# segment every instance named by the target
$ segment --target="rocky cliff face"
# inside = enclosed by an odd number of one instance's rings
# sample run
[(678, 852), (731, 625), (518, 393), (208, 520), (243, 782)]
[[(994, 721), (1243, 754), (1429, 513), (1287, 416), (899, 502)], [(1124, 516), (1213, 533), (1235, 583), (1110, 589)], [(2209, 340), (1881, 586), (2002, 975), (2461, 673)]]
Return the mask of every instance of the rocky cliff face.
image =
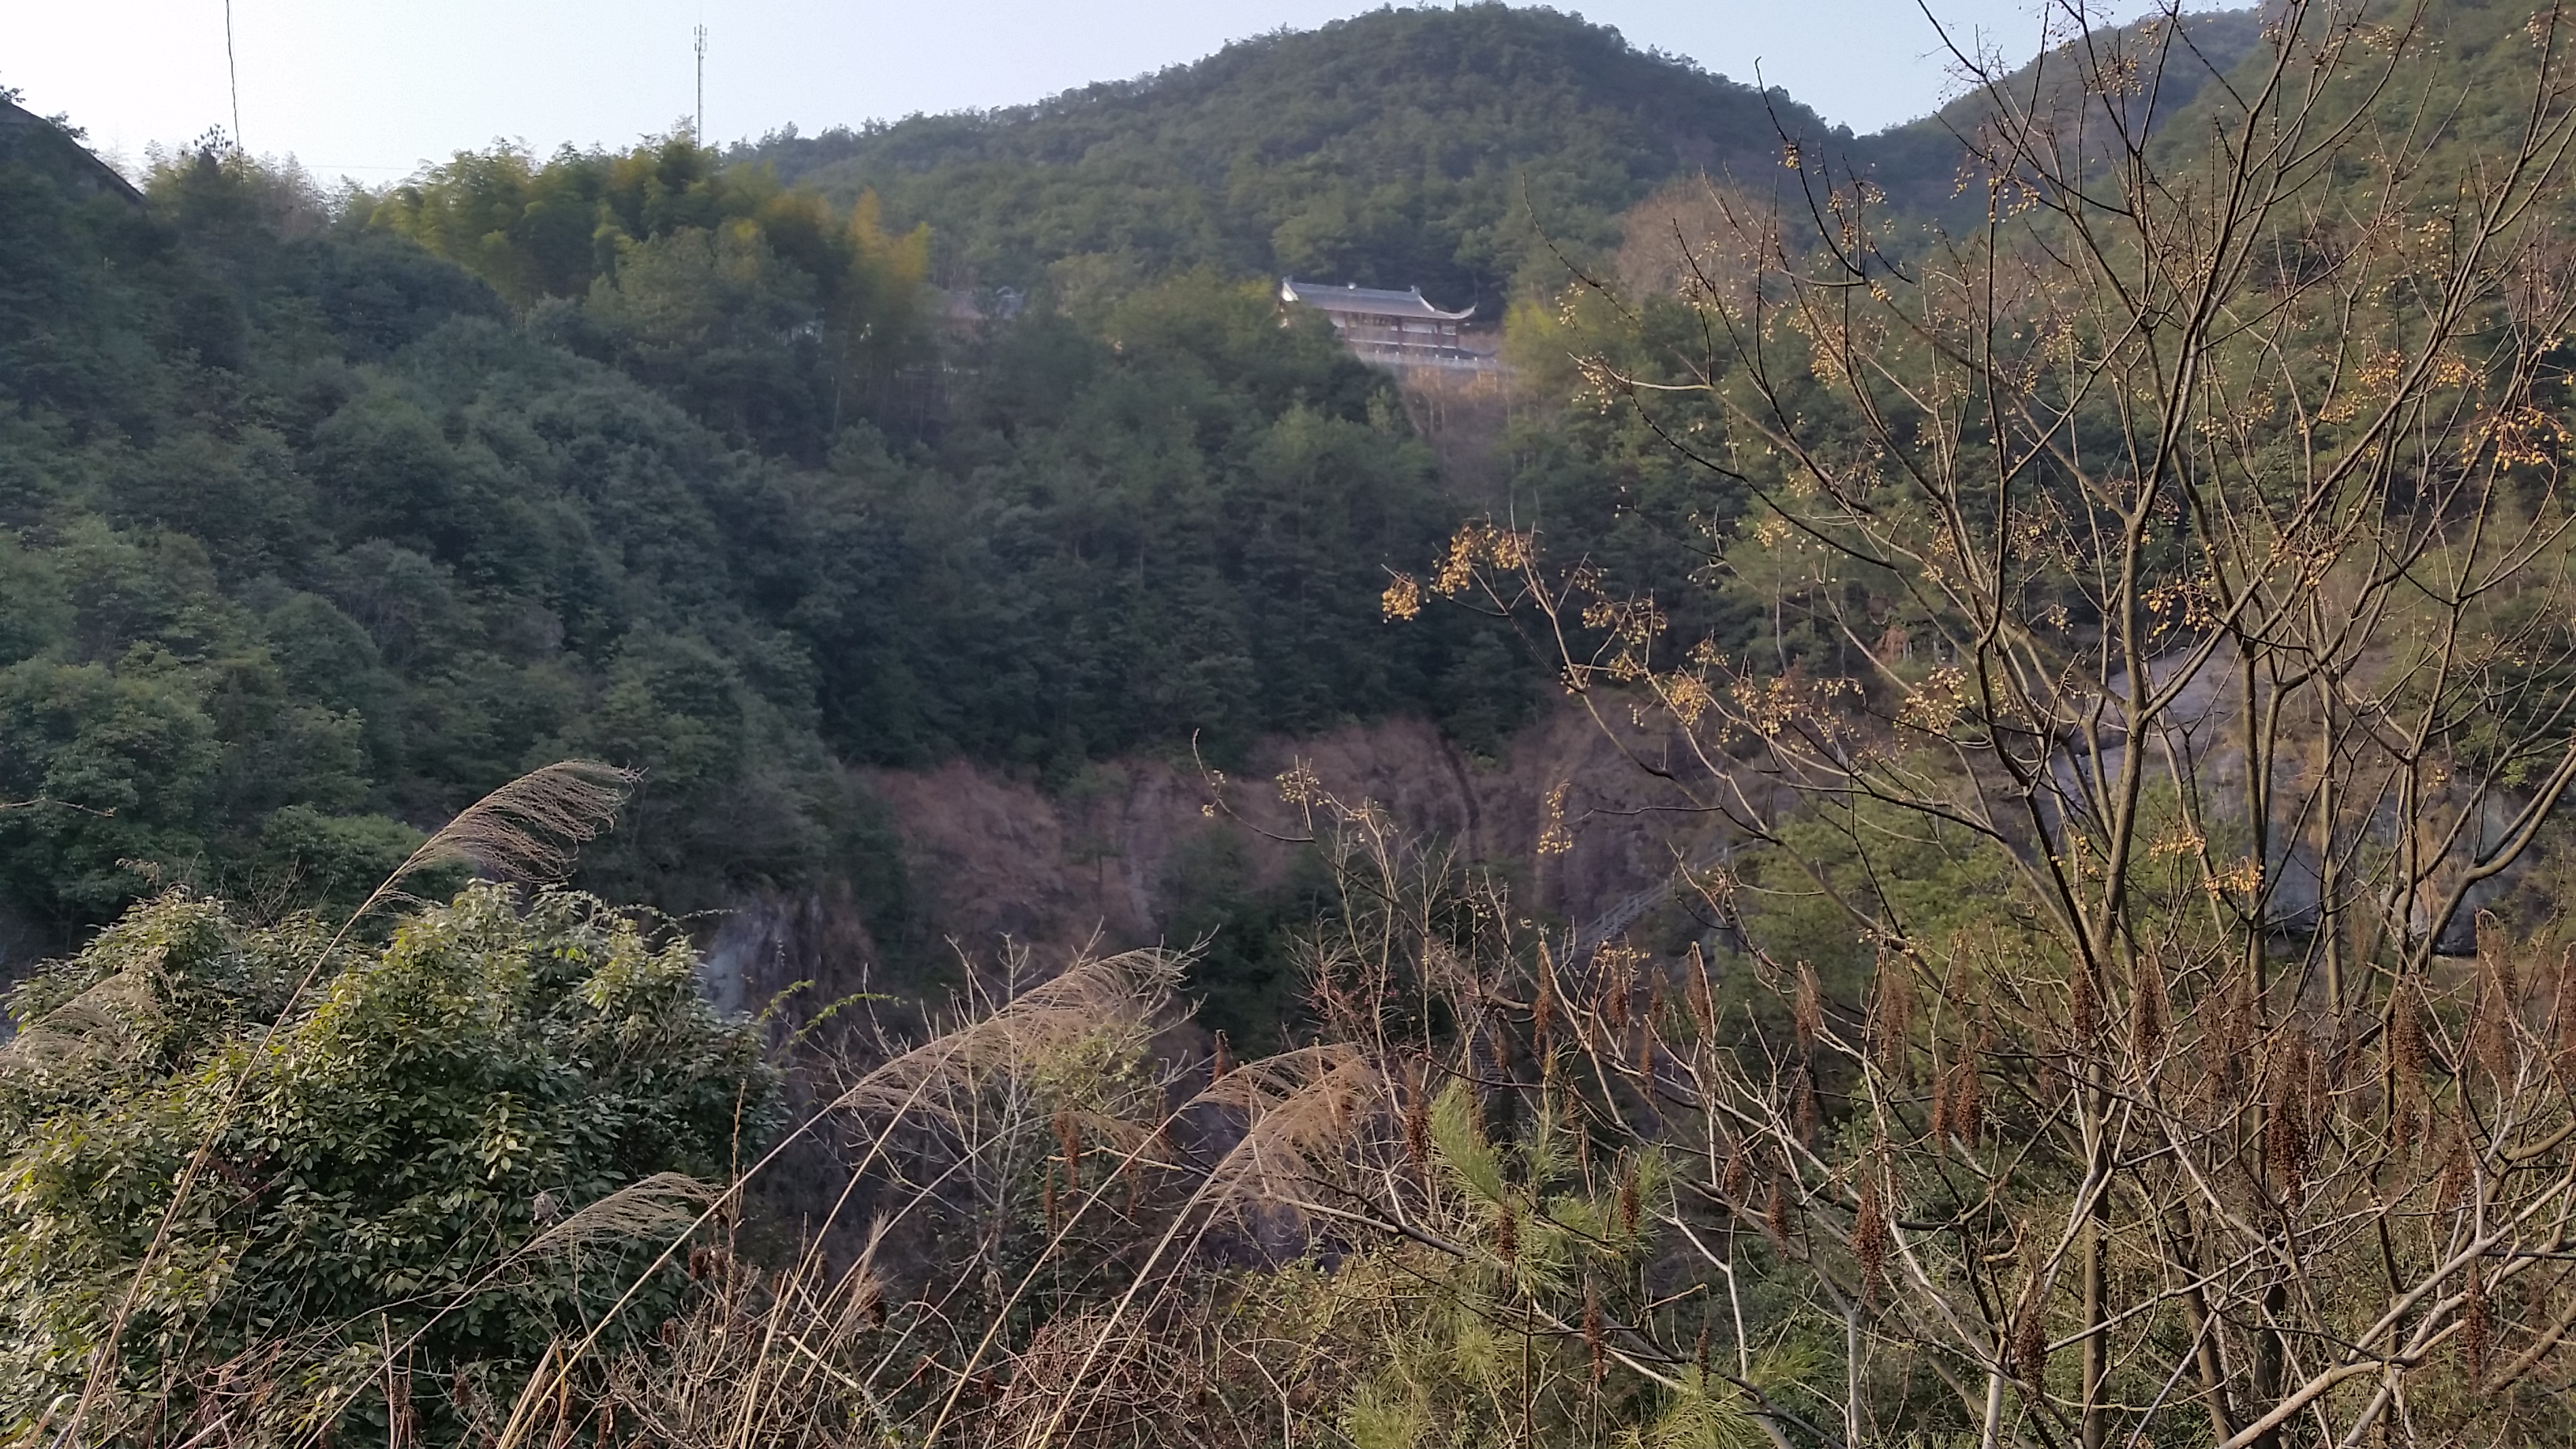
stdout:
[[(1374, 800), (1406, 830), (1456, 843), (1467, 858), (1508, 868), (1534, 911), (1579, 924), (1671, 878), (1678, 860), (1703, 858), (1721, 831), (1714, 819), (1671, 809), (1675, 798), (1628, 754), (1661, 748), (1651, 734), (1613, 736), (1570, 700), (1519, 734), (1496, 761), (1468, 759), (1426, 721), (1392, 720), (1266, 744), (1222, 783), (1185, 764), (1147, 758), (1105, 762), (1072, 788), (1054, 792), (959, 760), (925, 772), (879, 772), (870, 781), (895, 814), (920, 925), (974, 959), (990, 959), (1011, 942), (1058, 960), (1090, 944), (1110, 951), (1163, 942), (1170, 920), (1177, 858), (1212, 832), (1235, 832), (1257, 874), (1284, 872), (1293, 847), (1273, 838), (1304, 835), (1302, 812), (1281, 797), (1276, 777), (1302, 762), (1323, 789), (1346, 801)], [(749, 1005), (791, 982), (810, 979), (825, 996), (865, 989), (876, 955), (870, 930), (842, 895), (747, 900), (709, 940), (711, 987), (727, 1004)], [(1571, 849), (1543, 855), (1537, 848), (1559, 785)], [(1207, 809), (1221, 791), (1226, 809), (1212, 818)]]

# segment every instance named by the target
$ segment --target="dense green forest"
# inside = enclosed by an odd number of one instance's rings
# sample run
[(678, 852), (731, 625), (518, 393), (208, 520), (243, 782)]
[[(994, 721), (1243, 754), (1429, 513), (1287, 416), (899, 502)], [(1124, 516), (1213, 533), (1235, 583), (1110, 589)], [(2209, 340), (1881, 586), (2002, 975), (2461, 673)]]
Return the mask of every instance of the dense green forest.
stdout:
[(1139, 80), (1090, 86), (1032, 106), (801, 136), (786, 131), (728, 152), (845, 199), (867, 188), (944, 239), (942, 268), (965, 284), (1033, 286), (1053, 275), (1066, 286), (1192, 267), (1423, 289), (1446, 306), (1500, 308), (1515, 283), (1562, 284), (1549, 241), (1585, 252), (1617, 243), (1616, 217), (1665, 179), (1702, 170), (1770, 170), (1783, 135), (1837, 136), (1805, 106), (1626, 44), (1615, 31), (1572, 15), (1483, 3), (1454, 9), (1383, 10), (1311, 31), (1275, 33)]
[(1453, 519), (1384, 379), (1345, 357), (1317, 324), (1282, 330), (1262, 288), (1200, 270), (934, 348), (918, 288), (924, 238), (887, 233), (866, 200), (844, 212), (676, 141), (623, 156), (468, 157), (387, 196), (333, 208), (295, 182), (200, 153), (153, 177), (147, 212), (14, 166), (0, 242), (5, 291), (6, 729), (0, 736), (6, 898), (46, 938), (101, 922), (159, 876), (282, 903), (361, 890), (427, 825), (534, 763), (585, 752), (646, 768), (652, 780), (619, 841), (589, 862), (599, 887), (696, 910), (751, 882), (792, 883), (885, 846), (846, 765), (927, 763), (959, 751), (1059, 778), (1117, 750), (1200, 747), (1221, 760), (1257, 734), (1406, 709), (1506, 726), (1532, 692), (1522, 667), (1469, 623), (1432, 637), (1379, 628), (1384, 566), (1433, 547)]
[[(467, 153), (382, 193), (337, 196), (201, 149), (153, 175), (141, 212), (27, 165), (10, 168), (0, 363), (9, 615), (0, 797), (31, 803), (0, 818), (0, 890), (28, 943), (63, 944), (157, 880), (193, 880), (275, 904), (345, 898), (424, 828), (524, 767), (583, 751), (647, 768), (653, 783), (587, 883), (685, 911), (827, 871), (867, 880), (874, 914), (903, 914), (889, 837), (847, 767), (926, 764), (960, 752), (1062, 782), (1099, 757), (1194, 746), (1221, 763), (1258, 735), (1420, 711), (1487, 753), (1541, 696), (1550, 670), (1509, 630), (1452, 610), (1418, 631), (1380, 626), (1386, 572), (1424, 559), (1458, 519), (1387, 378), (1344, 357), (1312, 317), (1283, 328), (1259, 277), (1293, 269), (1502, 301), (1553, 292), (1706, 170), (1778, 178), (1783, 129), (1926, 175), (1925, 126), (1875, 139), (1822, 132), (1810, 113), (1549, 11), (1401, 11), (1236, 46), (1195, 66), (1008, 111), (709, 152), (676, 137), (623, 152)], [(1516, 355), (1540, 380), (1508, 446), (1510, 509), (1677, 601), (1740, 500), (1713, 500), (1635, 418), (1578, 405), (1566, 358), (1596, 342), (1525, 306)], [(935, 275), (1035, 289), (1016, 320), (956, 329), (922, 284)], [(1677, 630), (1749, 639), (1761, 601), (1742, 592), (1684, 603)], [(1655, 366), (1682, 336), (1671, 324), (1624, 347)]]
[[(2003, 105), (2063, 105), (2080, 91), (2072, 64), (2019, 66), (1912, 123), (1857, 137), (1775, 87), (1766, 91), (1626, 42), (1617, 31), (1573, 15), (1488, 2), (1448, 8), (1386, 9), (1305, 32), (1276, 32), (1137, 80), (1096, 84), (1023, 107), (875, 123), (805, 137), (788, 128), (725, 152), (843, 202), (876, 193), (892, 213), (933, 229), (941, 276), (953, 284), (1090, 290), (1185, 267), (1423, 289), (1446, 307), (1480, 305), (1491, 322), (1513, 301), (1562, 289), (1576, 264), (1614, 250), (1634, 227), (1629, 211), (1668, 184), (1706, 176), (1767, 193), (1785, 184), (1780, 161), (1790, 148), (1865, 171), (1912, 216), (1974, 226), (1959, 206), (1959, 140)], [(2190, 16), (2191, 45), (2161, 79), (2156, 109), (2140, 118), (2160, 127), (2252, 47), (2259, 26), (2250, 10)]]

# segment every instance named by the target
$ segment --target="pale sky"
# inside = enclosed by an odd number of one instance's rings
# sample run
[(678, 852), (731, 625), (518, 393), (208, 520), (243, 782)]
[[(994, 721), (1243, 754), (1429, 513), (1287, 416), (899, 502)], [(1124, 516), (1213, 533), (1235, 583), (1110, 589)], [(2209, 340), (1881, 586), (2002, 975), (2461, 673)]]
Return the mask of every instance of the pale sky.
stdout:
[[(1233, 40), (1285, 26), (1302, 30), (1373, 7), (1359, 0), (797, 0), (546, 0), (232, 0), (242, 139), (256, 154), (295, 156), (316, 173), (381, 184), (455, 152), (511, 137), (548, 152), (561, 143), (621, 145), (663, 130), (693, 110), (692, 27), (707, 26), (706, 134), (721, 143), (792, 123), (809, 134), (836, 124), (1026, 102), (1097, 80), (1129, 77), (1198, 58)], [(149, 143), (181, 144), (217, 124), (230, 130), (224, 0), (0, 0), (0, 78), (40, 114), (67, 112), (104, 154), (131, 163)], [(1631, 43), (1682, 55), (1741, 81), (1761, 75), (1838, 122), (1865, 132), (1929, 112), (1949, 92), (1947, 57), (1914, 0), (1591, 0), (1559, 6), (1619, 28)], [(2036, 0), (1930, 0), (1945, 23), (2019, 59), (2036, 51), (2040, 30)], [(2113, 0), (2122, 19), (2143, 9), (2138, 0)]]

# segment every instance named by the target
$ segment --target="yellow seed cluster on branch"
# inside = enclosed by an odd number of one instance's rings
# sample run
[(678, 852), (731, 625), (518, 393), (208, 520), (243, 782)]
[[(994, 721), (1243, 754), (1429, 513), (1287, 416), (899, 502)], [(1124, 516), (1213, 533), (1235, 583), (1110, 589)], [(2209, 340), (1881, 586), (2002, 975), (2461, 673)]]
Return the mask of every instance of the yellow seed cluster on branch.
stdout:
[(1546, 795), (1546, 818), (1535, 849), (1542, 856), (1557, 855), (1571, 852), (1574, 838), (1565, 820), (1565, 799), (1569, 786), (1560, 782)]
[(1419, 583), (1409, 574), (1397, 573), (1381, 595), (1382, 616), (1391, 621), (1409, 621), (1419, 616), (1422, 604), (1422, 592)]

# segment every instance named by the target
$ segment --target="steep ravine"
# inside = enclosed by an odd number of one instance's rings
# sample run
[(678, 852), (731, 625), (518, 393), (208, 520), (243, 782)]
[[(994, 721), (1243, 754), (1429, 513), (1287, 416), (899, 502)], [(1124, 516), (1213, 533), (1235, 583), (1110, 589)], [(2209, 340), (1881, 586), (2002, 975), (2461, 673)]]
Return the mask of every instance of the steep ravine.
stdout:
[[(1566, 700), (1511, 739), (1498, 760), (1469, 759), (1425, 720), (1401, 719), (1346, 727), (1317, 737), (1267, 741), (1222, 784), (1227, 811), (1212, 819), (1210, 782), (1187, 763), (1134, 758), (1103, 762), (1073, 788), (1055, 791), (959, 760), (925, 771), (878, 771), (870, 782), (893, 812), (913, 896), (914, 931), (981, 962), (994, 959), (1009, 942), (1029, 947), (1043, 968), (1095, 943), (1104, 951), (1169, 941), (1176, 859), (1212, 832), (1236, 832), (1256, 876), (1277, 877), (1293, 848), (1271, 838), (1305, 834), (1301, 812), (1283, 800), (1275, 778), (1303, 760), (1322, 788), (1347, 801), (1375, 800), (1407, 831), (1458, 843), (1469, 858), (1504, 866), (1538, 913), (1579, 922), (1670, 877), (1677, 858), (1701, 856), (1718, 831), (1715, 821), (1668, 809), (1673, 794), (1627, 757), (1579, 705)], [(813, 981), (817, 1000), (874, 986), (877, 936), (843, 891), (745, 899), (708, 940), (710, 987), (724, 1004), (750, 1007), (790, 982)], [(1571, 850), (1540, 855), (1549, 792), (1563, 784)], [(1654, 745), (1643, 735), (1625, 742), (1634, 750)]]

